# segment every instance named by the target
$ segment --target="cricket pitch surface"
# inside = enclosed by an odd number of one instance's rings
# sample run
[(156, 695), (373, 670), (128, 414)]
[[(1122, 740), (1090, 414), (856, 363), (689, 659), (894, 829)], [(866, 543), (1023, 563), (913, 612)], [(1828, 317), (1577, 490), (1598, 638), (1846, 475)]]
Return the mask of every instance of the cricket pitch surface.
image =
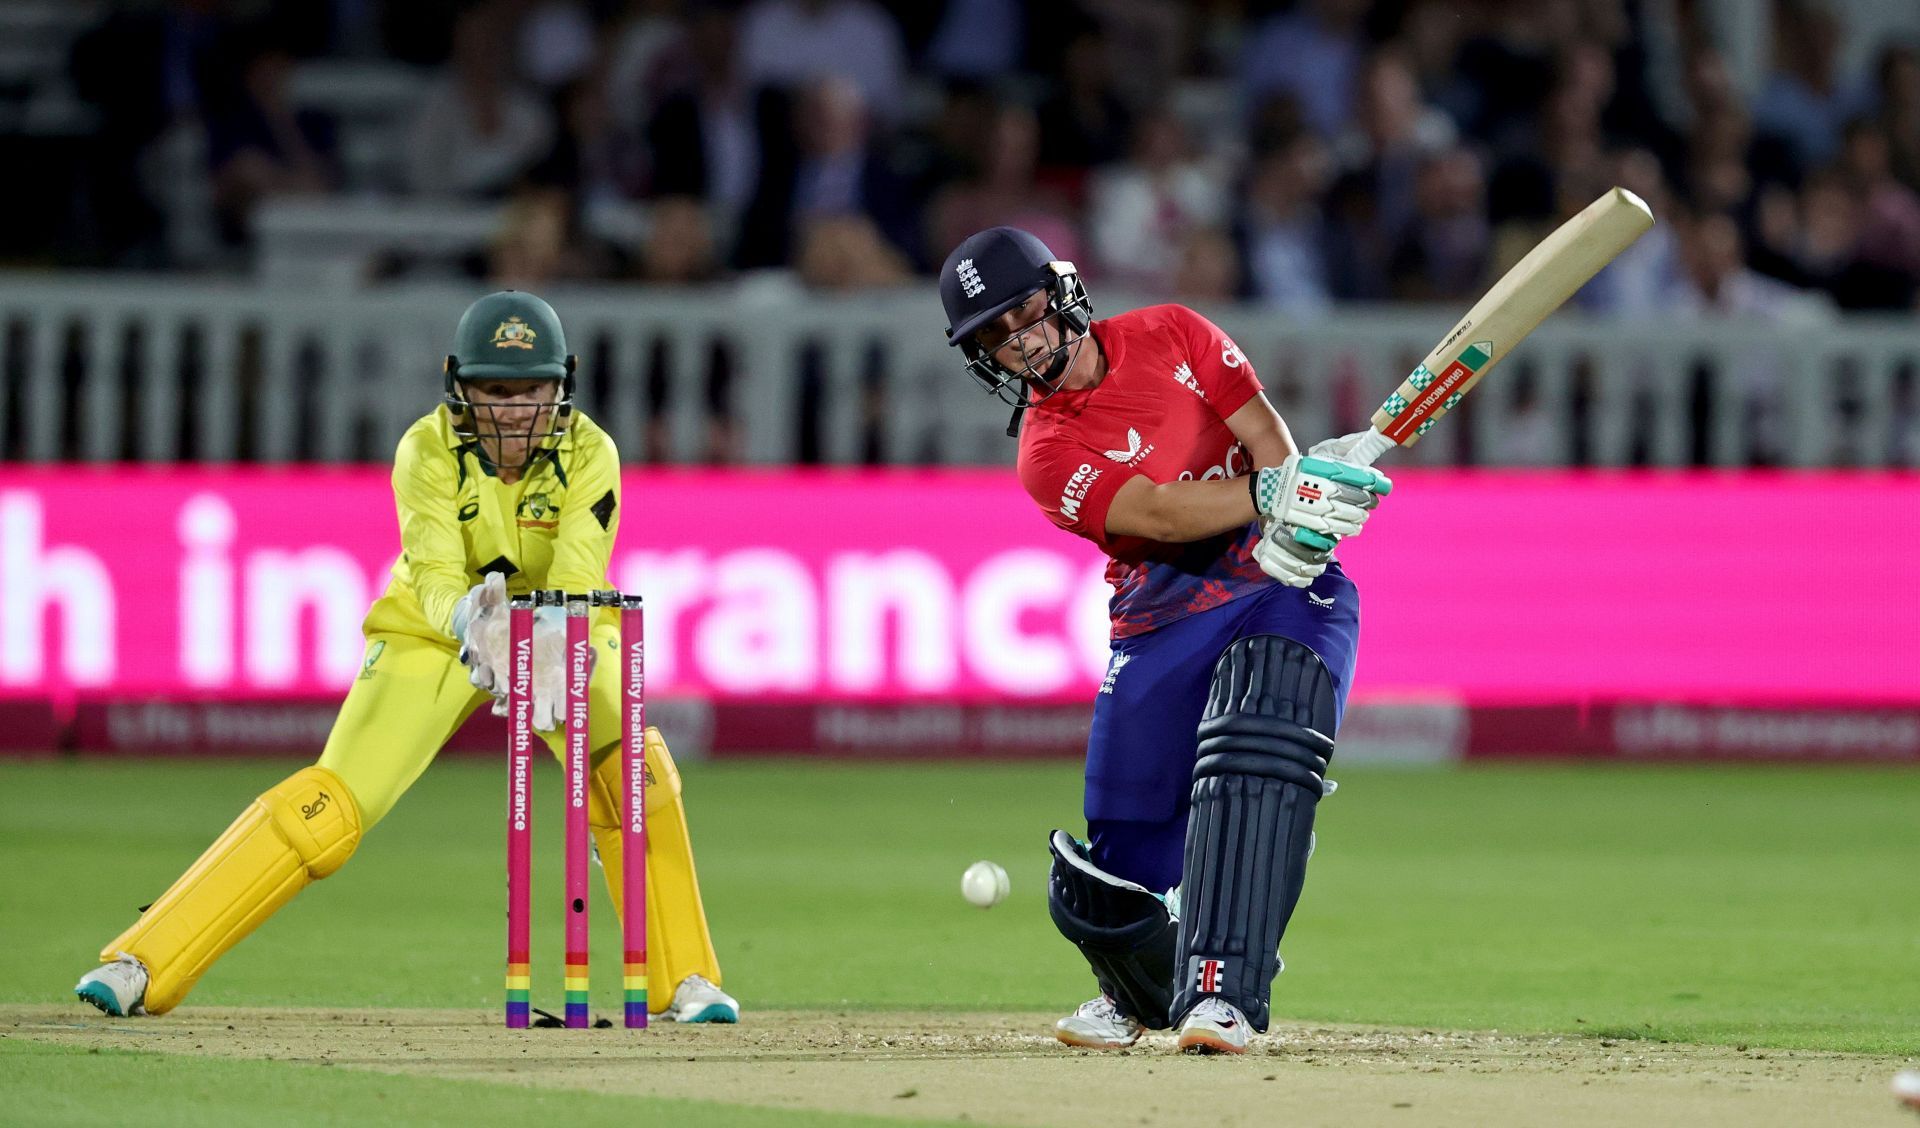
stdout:
[(1048, 1014), (844, 1011), (750, 1011), (741, 1026), (505, 1030), (493, 1013), (473, 1010), (187, 1009), (159, 1019), (116, 1020), (82, 1014), (72, 1005), (0, 1006), (0, 1034), (29, 1041), (186, 1055), (289, 1061), (348, 1069), (606, 1093), (677, 1097), (734, 1104), (998, 1125), (1309, 1125), (1398, 1124), (1427, 1126), (1680, 1124), (1718, 1126), (1915, 1123), (1887, 1092), (1899, 1058), (1806, 1051), (1367, 1026), (1277, 1023), (1241, 1058), (1187, 1058), (1174, 1052), (1170, 1033), (1151, 1034), (1128, 1052), (1076, 1051), (1054, 1043)]

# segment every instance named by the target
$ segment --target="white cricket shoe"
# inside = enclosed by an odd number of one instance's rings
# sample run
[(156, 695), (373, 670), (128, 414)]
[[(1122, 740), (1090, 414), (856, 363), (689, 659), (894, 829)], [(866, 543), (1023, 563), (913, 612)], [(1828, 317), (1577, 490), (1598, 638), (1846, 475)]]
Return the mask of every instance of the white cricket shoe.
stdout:
[(143, 1002), (149, 979), (147, 969), (134, 957), (121, 953), (115, 962), (96, 967), (81, 978), (74, 989), (76, 995), (110, 1016), (145, 1015)]
[(1082, 1005), (1072, 1014), (1057, 1021), (1055, 1031), (1056, 1040), (1070, 1046), (1094, 1049), (1116, 1049), (1130, 1047), (1140, 1038), (1144, 1030), (1143, 1024), (1122, 1012), (1111, 998), (1102, 993)]
[(1183, 1053), (1204, 1054), (1240, 1054), (1245, 1052), (1248, 1041), (1248, 1026), (1244, 1015), (1233, 1005), (1216, 996), (1202, 998), (1189, 1012), (1181, 1024), (1177, 1045)]
[(733, 1024), (739, 1022), (739, 1003), (703, 976), (695, 974), (687, 977), (677, 987), (671, 1004), (663, 1014), (668, 1020), (680, 1023), (700, 1023)]

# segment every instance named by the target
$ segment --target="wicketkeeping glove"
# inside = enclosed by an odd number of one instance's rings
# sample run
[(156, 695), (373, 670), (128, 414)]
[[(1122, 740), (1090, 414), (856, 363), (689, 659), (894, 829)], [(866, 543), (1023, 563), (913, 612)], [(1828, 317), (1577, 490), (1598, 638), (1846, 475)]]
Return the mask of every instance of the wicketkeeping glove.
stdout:
[[(561, 730), (566, 722), (566, 687), (571, 674), (567, 640), (567, 615), (560, 607), (543, 607), (535, 614), (533, 628), (533, 676), (531, 690), (531, 724), (536, 731), (549, 732)], [(593, 646), (587, 647), (587, 677), (590, 683), (595, 657)]]
[(459, 658), (469, 669), (469, 680), (477, 687), (501, 696), (506, 692), (508, 681), (509, 627), (505, 578), (501, 572), (487, 573), (482, 583), (474, 586), (456, 605), (452, 617), (453, 636), (461, 643)]

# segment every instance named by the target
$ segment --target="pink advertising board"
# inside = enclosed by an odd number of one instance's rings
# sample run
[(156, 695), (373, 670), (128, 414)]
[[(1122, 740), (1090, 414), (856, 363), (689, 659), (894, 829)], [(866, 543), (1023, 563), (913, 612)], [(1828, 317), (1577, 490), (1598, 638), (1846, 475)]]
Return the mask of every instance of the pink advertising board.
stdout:
[[(1370, 530), (1341, 553), (1365, 600), (1358, 695), (1379, 699), (1437, 697), (1481, 703), (1623, 699), (1749, 703), (1920, 703), (1920, 476), (1900, 475), (1478, 473), (1407, 471)], [(1093, 548), (1049, 526), (1006, 472), (667, 472), (629, 472), (615, 581), (648, 599), (649, 687), (656, 695), (737, 699), (1086, 701), (1103, 674), (1106, 589)], [(384, 469), (6, 469), (0, 483), (0, 695), (65, 701), (88, 696), (309, 697), (339, 693), (361, 662), (359, 620), (399, 548)]]

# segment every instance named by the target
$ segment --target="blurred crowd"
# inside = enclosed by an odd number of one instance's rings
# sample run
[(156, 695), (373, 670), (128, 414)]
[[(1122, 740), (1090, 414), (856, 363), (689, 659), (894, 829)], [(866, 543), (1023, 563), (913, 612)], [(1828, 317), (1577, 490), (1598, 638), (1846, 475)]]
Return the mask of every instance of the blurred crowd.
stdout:
[[(173, 0), (112, 6), (72, 47), (73, 87), (98, 113), (77, 226), (97, 262), (163, 265), (161, 207), (148, 196), (147, 150), (167, 129), (193, 122), (221, 245), (243, 262), (254, 208), (273, 195), (397, 193), (452, 202), (505, 202), (496, 238), (466, 270), (510, 281), (599, 278), (681, 283), (778, 268), (824, 288), (877, 287), (929, 272), (964, 233), (997, 222), (1028, 227), (1099, 284), (1193, 301), (1247, 299), (1300, 315), (1349, 301), (1469, 299), (1555, 223), (1616, 182), (1639, 192), (1665, 221), (1585, 298), (1603, 310), (1781, 314), (1807, 302), (1846, 309), (1915, 309), (1920, 279), (1920, 49), (1897, 40), (1876, 45), (1864, 70), (1842, 69), (1843, 20), (1817, 0), (1777, 0), (1768, 6), (1773, 56), (1758, 84), (1736, 82), (1701, 0), (1051, 0), (319, 0), (298, 4)], [(432, 78), (405, 109), (390, 183), (350, 183), (336, 121), (289, 93), (302, 65), (361, 58), (425, 68)], [(613, 232), (593, 218), (624, 207), (642, 220)]]

